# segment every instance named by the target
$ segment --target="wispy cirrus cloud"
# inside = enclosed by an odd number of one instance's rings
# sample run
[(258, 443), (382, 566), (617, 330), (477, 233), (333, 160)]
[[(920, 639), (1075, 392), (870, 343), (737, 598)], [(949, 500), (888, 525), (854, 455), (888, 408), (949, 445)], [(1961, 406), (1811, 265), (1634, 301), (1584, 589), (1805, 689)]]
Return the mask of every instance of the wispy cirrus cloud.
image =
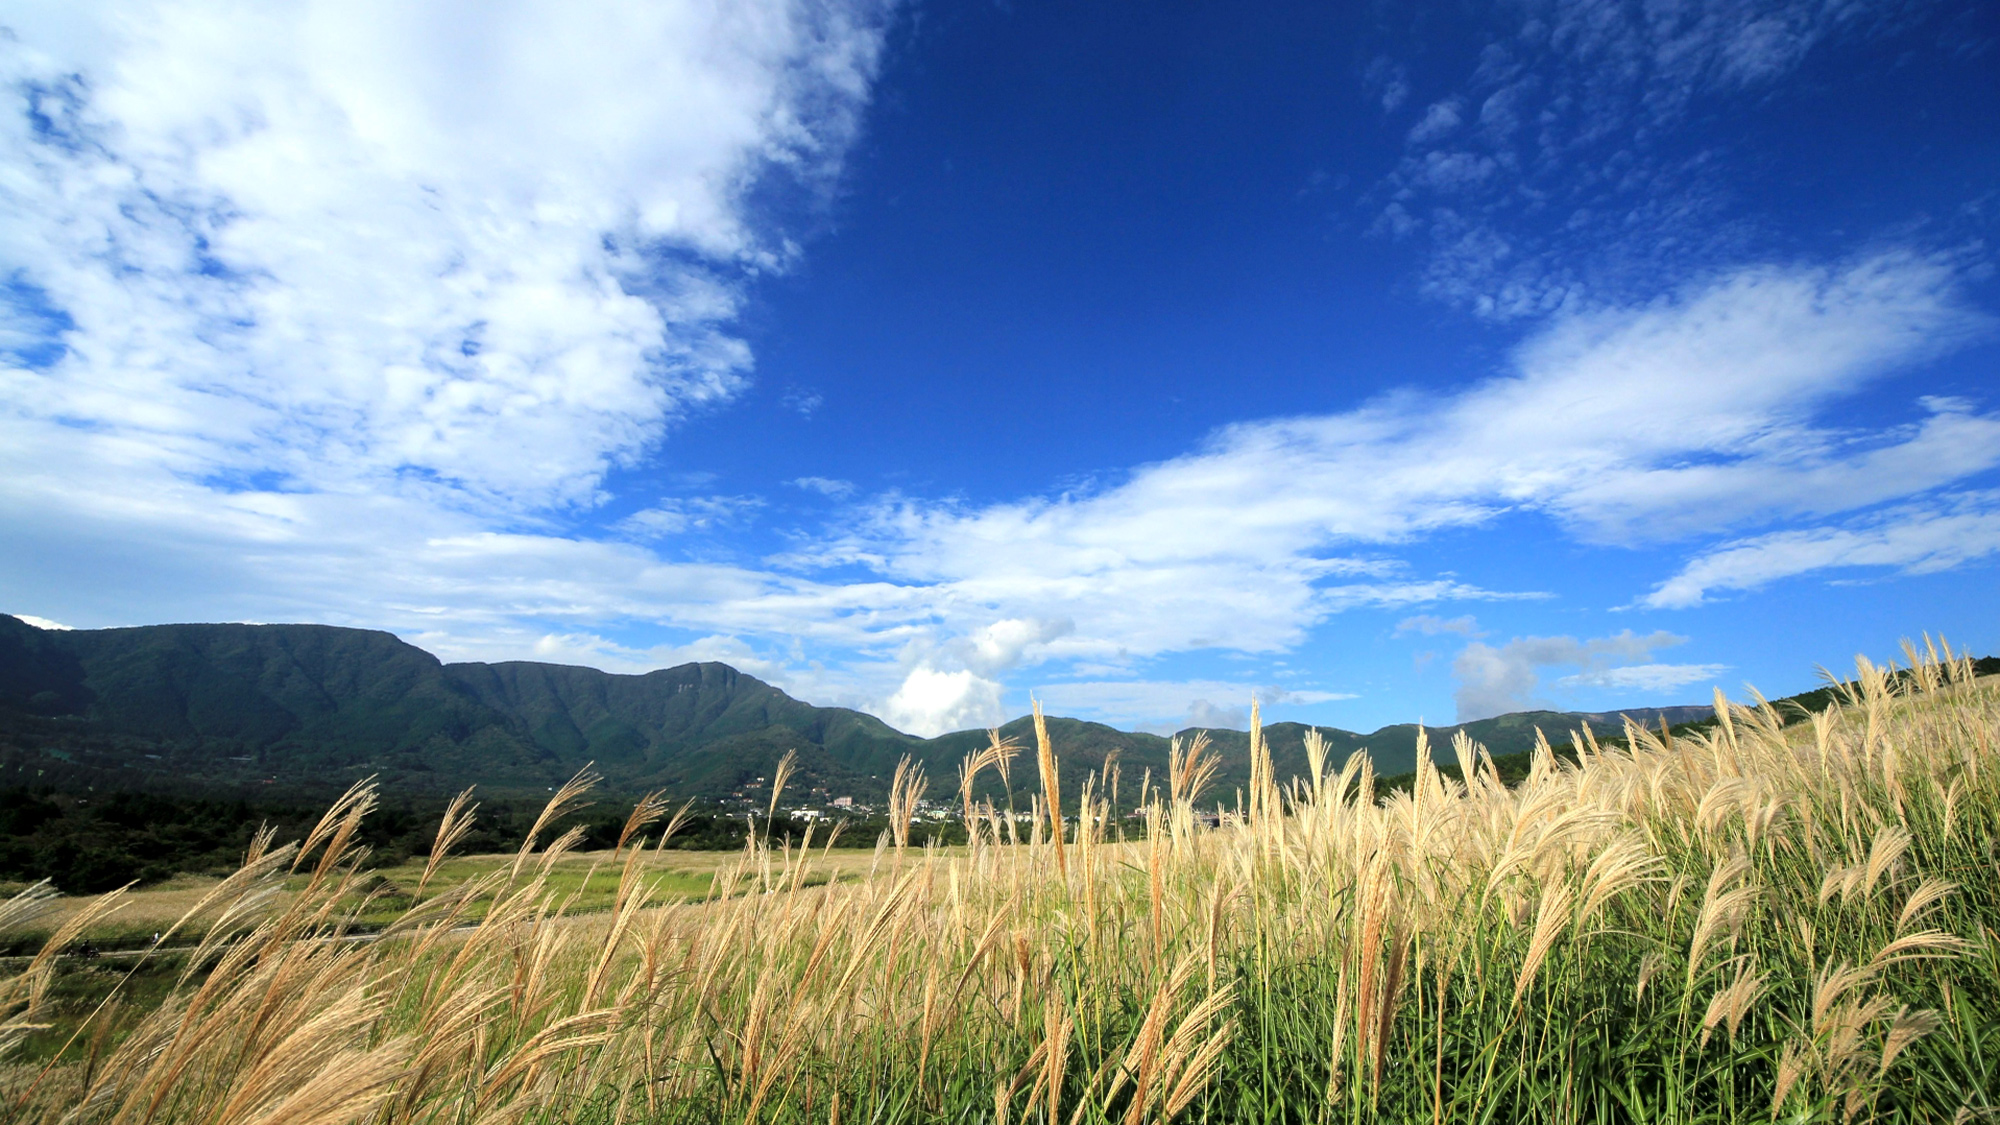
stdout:
[(1840, 525), (1791, 529), (1725, 542), (1700, 554), (1639, 601), (1650, 608), (1685, 608), (1701, 604), (1720, 592), (1751, 591), (1785, 578), (1825, 571), (1926, 573), (1946, 570), (2000, 553), (2000, 494), (1981, 490), (1902, 505)]
[[(1578, 301), (1624, 300), (1650, 295), (1661, 276), (1678, 278), (1758, 254), (1758, 223), (1737, 211), (1726, 154), (1713, 139), (1695, 147), (1682, 143), (1688, 119), (1702, 107), (1768, 90), (1827, 41), (1876, 38), (1904, 26), (1929, 3), (1852, 4), (1822, 0), (1705, 0), (1648, 5), (1624, 0), (1531, 0), (1494, 9), (1489, 41), (1450, 89), (1433, 92), (1407, 134), (1408, 152), (1370, 194), (1377, 232), (1417, 242), (1426, 252), (1419, 287), (1432, 296), (1497, 320), (1545, 316)], [(1369, 76), (1389, 72), (1392, 62), (1380, 59)]]
[[(1343, 544), (1393, 548), (1447, 528), (1479, 525), (1511, 512), (1540, 512), (1589, 542), (1639, 545), (1768, 521), (1855, 510), (1965, 478), (2000, 463), (2000, 417), (1963, 401), (1920, 399), (1910, 422), (1870, 430), (1826, 425), (1821, 412), (1886, 375), (1988, 330), (1988, 321), (1959, 303), (1950, 268), (1930, 259), (1890, 256), (1835, 269), (1758, 267), (1732, 272), (1665, 302), (1571, 314), (1520, 347), (1512, 370), (1444, 396), (1394, 392), (1348, 412), (1243, 423), (1221, 428), (1197, 452), (1134, 470), (1125, 481), (1094, 493), (971, 508), (891, 497), (876, 506), (870, 524), (831, 546), (829, 558), (875, 565), (888, 577), (1004, 596), (1014, 590), (1060, 598), (1066, 581), (1105, 591), (1160, 582), (1163, 592), (1206, 590), (1225, 602), (1247, 584), (1272, 590), (1291, 619), (1323, 613), (1355, 589), (1371, 604), (1396, 604), (1409, 586), (1425, 601), (1491, 595), (1444, 579), (1407, 575), (1394, 557), (1329, 555)], [(1233, 617), (1255, 630), (1234, 606), (1217, 614), (1174, 615), (1176, 620)]]
[(1728, 669), (1728, 665), (1717, 663), (1672, 664), (1668, 663), (1646, 663), (1585, 671), (1559, 678), (1555, 685), (1566, 688), (1588, 687), (1657, 694), (1711, 681)]
[(816, 476), (805, 476), (787, 482), (797, 488), (836, 499), (843, 499), (856, 493), (855, 483), (845, 480)]
[(1407, 617), (1398, 622), (1394, 631), (1395, 635), (1418, 634), (1426, 636), (1434, 636), (1444, 634), (1458, 634), (1468, 636), (1479, 636), (1476, 619), (1469, 615), (1448, 619), (1426, 614)]
[[(1496, 591), (1417, 569), (1403, 555), (1428, 536), (1526, 514), (1546, 519), (1582, 542), (1635, 547), (1708, 540), (1720, 532), (1840, 517), (1974, 477), (2000, 465), (2000, 415), (1972, 402), (1919, 398), (1908, 421), (1865, 429), (1828, 423), (1828, 411), (1881, 379), (1990, 331), (1989, 320), (1963, 306), (1949, 261), (1893, 254), (1833, 268), (1755, 267), (1732, 271), (1658, 302), (1567, 313), (1518, 349), (1511, 370), (1447, 395), (1390, 394), (1348, 412), (1228, 425), (1189, 455), (1135, 469), (1126, 479), (1095, 492), (976, 507), (888, 496), (871, 507), (866, 524), (811, 551), (817, 561), (867, 568), (936, 609), (915, 633), (950, 636), (993, 619), (1059, 613), (1074, 629), (1024, 652), (1022, 660), (1132, 658), (1203, 648), (1277, 653), (1343, 609), (1531, 596), (1536, 591)], [(967, 671), (934, 641), (913, 639), (904, 654), (913, 672)], [(977, 672), (966, 688), (989, 692), (997, 668)]]
[(713, 495), (707, 496), (663, 498), (653, 505), (635, 512), (618, 521), (613, 527), (627, 536), (642, 541), (668, 538), (691, 531), (706, 531), (739, 523), (767, 505), (761, 497), (749, 496)]
[(824, 396), (817, 391), (804, 387), (793, 386), (787, 389), (780, 398), (780, 405), (785, 409), (807, 418), (811, 417), (824, 403)]

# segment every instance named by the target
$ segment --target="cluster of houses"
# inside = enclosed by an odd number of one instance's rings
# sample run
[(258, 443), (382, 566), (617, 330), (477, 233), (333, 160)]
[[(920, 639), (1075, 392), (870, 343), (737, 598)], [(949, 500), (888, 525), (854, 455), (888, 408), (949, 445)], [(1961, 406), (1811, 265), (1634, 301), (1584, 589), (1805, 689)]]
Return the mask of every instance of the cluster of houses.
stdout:
[[(808, 791), (805, 803), (782, 810), (795, 822), (810, 822), (823, 819), (864, 818), (876, 812), (876, 806), (859, 802), (851, 795), (835, 796), (826, 788), (814, 787)], [(767, 778), (759, 776), (751, 782), (737, 789), (721, 803), (741, 805), (749, 815), (761, 816), (769, 798), (758, 795), (756, 790), (767, 787)], [(957, 821), (962, 816), (960, 806), (950, 801), (927, 800), (919, 800), (914, 817), (916, 821), (939, 823)], [(1195, 814), (1197, 822), (1208, 828), (1218, 828), (1238, 818), (1219, 809)], [(1015, 820), (1025, 825), (1035, 820), (1035, 813), (1018, 808), (1013, 815)], [(1142, 820), (1146, 813), (1136, 809), (1124, 814), (1127, 820)]]
[[(876, 811), (873, 805), (858, 802), (850, 795), (835, 796), (826, 788), (814, 787), (808, 791), (806, 803), (781, 810), (794, 821), (805, 822), (836, 817), (864, 817)], [(761, 815), (769, 797), (756, 791), (767, 788), (767, 777), (759, 776), (735, 790), (720, 803), (726, 805), (740, 805), (749, 813)], [(929, 810), (933, 803), (925, 802), (920, 814)]]

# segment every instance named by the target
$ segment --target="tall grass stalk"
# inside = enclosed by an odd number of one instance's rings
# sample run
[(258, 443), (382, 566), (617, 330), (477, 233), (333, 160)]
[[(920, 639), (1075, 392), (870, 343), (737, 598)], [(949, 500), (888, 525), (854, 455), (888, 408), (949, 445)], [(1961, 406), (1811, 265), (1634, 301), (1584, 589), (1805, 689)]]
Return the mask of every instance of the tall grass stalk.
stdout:
[[(1037, 708), (1034, 830), (1021, 842), (1010, 812), (971, 799), (979, 772), (1007, 770), (1017, 748), (995, 736), (958, 773), (971, 846), (954, 854), (909, 848), (908, 820), (926, 789), (920, 761), (898, 766), (891, 823), (871, 877), (826, 880), (824, 844), (751, 838), (702, 903), (655, 908), (648, 863), (681, 821), (656, 794), (639, 803), (607, 858), (621, 874), (611, 910), (578, 917), (550, 877), (579, 835), (543, 836), (588, 796), (589, 775), (566, 784), (511, 862), (472, 882), (440, 887), (434, 873), (477, 813), (468, 795), (452, 803), (412, 908), (379, 935), (355, 930), (373, 895), (356, 835), (375, 793), (358, 785), (296, 846), (256, 841), (244, 865), (173, 929), (201, 935), (170, 998), (145, 1011), (110, 997), (87, 1013), (58, 1012), (51, 988), (65, 944), (122, 901), (106, 895), (0, 987), (0, 1120), (69, 1125), (303, 1125), (538, 1122), (1029, 1122), (1064, 1125), (1169, 1121), (1976, 1121), (2000, 1115), (2000, 690), (1928, 637), (1899, 671), (1861, 661), (1838, 706), (1791, 725), (1772, 706), (1717, 703), (1717, 726), (1694, 736), (1628, 726), (1621, 747), (1575, 731), (1576, 761), (1539, 746), (1526, 781), (1507, 786), (1483, 750), (1460, 736), (1443, 771), (1422, 740), (1413, 784), (1379, 797), (1365, 755), (1331, 768), (1322, 739), (1307, 738), (1308, 776), (1280, 782), (1256, 716), (1241, 817), (1200, 813), (1218, 761), (1204, 738), (1173, 743), (1164, 787), (1142, 781), (1144, 838), (1123, 843), (1097, 777), (1066, 818), (1054, 749)], [(28, 1059), (23, 1037), (63, 1019), (69, 1048)], [(0, 905), (0, 926), (24, 924), (49, 895), (41, 886)]]

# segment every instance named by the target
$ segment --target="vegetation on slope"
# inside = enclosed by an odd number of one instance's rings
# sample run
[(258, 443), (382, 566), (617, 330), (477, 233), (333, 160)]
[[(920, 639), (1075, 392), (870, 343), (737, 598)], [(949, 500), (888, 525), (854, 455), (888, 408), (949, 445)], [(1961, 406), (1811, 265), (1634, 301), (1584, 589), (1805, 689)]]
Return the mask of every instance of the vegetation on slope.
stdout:
[[(50, 878), (63, 892), (84, 893), (234, 868), (257, 829), (269, 824), (280, 843), (302, 839), (326, 801), (353, 781), (370, 776), (382, 791), (381, 806), (361, 831), (374, 863), (394, 865), (428, 847), (428, 828), (455, 791), (477, 782), (486, 809), (472, 847), (497, 851), (518, 847), (548, 790), (587, 763), (603, 772), (610, 799), (657, 788), (699, 802), (677, 845), (735, 849), (746, 836), (742, 815), (769, 795), (763, 784), (786, 753), (796, 753), (794, 789), (851, 795), (879, 806), (898, 759), (907, 754), (927, 766), (932, 799), (949, 796), (955, 764), (989, 740), (981, 730), (915, 740), (855, 712), (812, 707), (722, 665), (689, 665), (645, 676), (614, 676), (590, 669), (521, 663), (446, 665), (387, 634), (317, 626), (169, 626), (61, 633), (0, 617), (0, 882)], [(1121, 812), (1135, 807), (1142, 779), (1166, 773), (1169, 740), (1071, 719), (1048, 718), (1066, 788), (1073, 796), (1092, 772), (1116, 779), (1106, 789)], [(1503, 780), (1525, 777), (1538, 731), (1566, 755), (1571, 734), (1619, 717), (1531, 711), (1425, 732), (1440, 744), (1463, 732), (1490, 750)], [(1318, 730), (1331, 769), (1366, 747), (1389, 789), (1412, 783), (1419, 727), (1405, 724), (1365, 734)], [(1239, 799), (1251, 762), (1248, 732), (1216, 731), (1208, 733), (1220, 763), (1212, 793), (1225, 802)], [(1279, 722), (1261, 732), (1280, 776), (1306, 772), (1305, 726)], [(600, 807), (578, 813), (590, 824), (585, 846), (608, 847), (619, 819)], [(1829, 705), (1831, 688), (1776, 703), (1787, 718)], [(1002, 781), (989, 770), (975, 784), (975, 795), (1004, 801)], [(1031, 719), (1002, 726), (1002, 738), (1032, 739)], [(1688, 718), (1688, 707), (1644, 712), (1647, 722)], [(748, 799), (725, 809), (711, 800), (740, 790)], [(772, 834), (799, 838), (804, 824), (783, 823)], [(962, 843), (963, 832), (933, 826), (927, 831)]]
[[(967, 800), (978, 842), (960, 857), (881, 844), (879, 875), (809, 888), (819, 850), (750, 844), (702, 905), (651, 910), (638, 849), (665, 809), (647, 802), (631, 815), (617, 910), (568, 923), (547, 874), (577, 832), (468, 885), (420, 877), (412, 910), (374, 942), (343, 941), (365, 880), (352, 844), (373, 803), (365, 790), (339, 802), (301, 847), (262, 848), (197, 911), (210, 935), (173, 996), (125, 1016), (111, 1002), (77, 1026), (72, 1047), (0, 1079), (0, 1096), (21, 1121), (72, 1122), (759, 1121), (1713, 1121), (1971, 1121), (1994, 1115), (2000, 1082), (2000, 692), (1945, 653), (1898, 682), (1864, 662), (1842, 705), (1788, 728), (1774, 709), (1719, 706), (1715, 728), (1669, 739), (1629, 728), (1627, 743), (1560, 760), (1544, 749), (1512, 787), (1468, 739), (1451, 746), (1461, 783), (1420, 757), (1411, 788), (1379, 798), (1365, 757), (1334, 772), (1317, 744), (1306, 775), (1283, 785), (1258, 735), (1243, 819), (1203, 826), (1216, 761), (1202, 745), (1178, 746), (1162, 788), (1145, 796), (1154, 829), (1141, 844), (1117, 844), (1094, 782), (1079, 795), (1077, 823), (1044, 817), (1021, 839), (981, 801)], [(0, 991), (6, 1037), (43, 1019), (61, 935)], [(1033, 763), (1041, 810), (1061, 806), (1055, 746), (1041, 739)], [(310, 884), (274, 911), (264, 889), (296, 868)], [(441, 857), (471, 821), (455, 809), (438, 834)], [(582, 797), (580, 784), (557, 796), (542, 829)], [(968, 773), (998, 766), (1003, 747), (972, 756)], [(904, 770), (899, 810), (923, 784)], [(16, 917), (34, 908), (32, 892), (4, 908)]]
[(184, 789), (276, 785), (304, 795), (373, 775), (388, 789), (446, 796), (474, 778), (490, 789), (541, 792), (592, 760), (624, 792), (662, 785), (714, 795), (736, 786), (762, 763), (795, 748), (806, 752), (805, 771), (846, 783), (857, 748), (883, 752), (917, 742), (858, 712), (813, 707), (722, 664), (691, 664), (638, 676), (614, 676), (591, 669), (526, 663), (448, 665), (387, 633), (313, 625), (175, 625), (53, 633), (0, 614), (0, 744), (15, 751), (1, 760), (21, 782), (40, 775), (127, 788), (140, 776), (169, 775)]
[[(126, 792), (75, 794), (0, 787), (0, 881), (21, 885), (45, 879), (64, 893), (100, 893), (130, 884), (151, 885), (180, 874), (224, 875), (236, 869), (257, 832), (267, 829), (278, 843), (302, 841), (322, 813), (298, 801), (247, 801)], [(383, 801), (357, 831), (355, 843), (368, 849), (365, 866), (374, 871), (424, 856), (433, 841), (436, 820), (448, 803), (405, 799)], [(504, 799), (483, 801), (480, 818), (461, 845), (468, 851), (492, 853), (516, 849), (539, 817), (539, 806)], [(687, 850), (736, 850), (752, 832), (746, 820), (711, 808), (691, 809), (669, 846)], [(576, 849), (585, 852), (612, 848), (625, 817), (601, 802), (583, 806), (554, 826), (558, 832), (574, 826), (583, 830)], [(782, 814), (775, 821), (759, 821), (756, 831), (780, 840), (802, 838), (807, 825)], [(872, 843), (873, 833), (850, 837), (850, 844)]]
[[(0, 614), (0, 786), (39, 787), (86, 797), (91, 791), (144, 790), (157, 795), (323, 804), (353, 782), (372, 776), (385, 794), (442, 801), (475, 781), (488, 796), (542, 795), (588, 763), (604, 777), (606, 791), (629, 798), (659, 788), (687, 797), (720, 798), (772, 773), (785, 754), (796, 753), (797, 784), (880, 802), (898, 760), (907, 754), (926, 765), (941, 797), (958, 760), (986, 742), (983, 730), (919, 740), (856, 711), (811, 706), (724, 664), (689, 664), (636, 677), (532, 662), (446, 664), (387, 633), (312, 625), (172, 625), (57, 633)], [(1169, 739), (1076, 720), (1051, 718), (1070, 792), (1115, 759), (1130, 778), (1165, 771)], [(1463, 731), (1500, 755), (1531, 748), (1537, 728), (1564, 732), (1583, 722), (1618, 724), (1617, 716), (1530, 712), (1430, 731), (1434, 739)], [(1371, 733), (1321, 730), (1335, 764), (1365, 746), (1385, 774), (1414, 769), (1418, 727), (1402, 723)], [(1217, 731), (1224, 790), (1248, 783), (1247, 732)], [(1275, 723), (1264, 733), (1282, 771), (1303, 771), (1305, 726)], [(1003, 726), (1003, 736), (1028, 738), (1029, 719)], [(1669, 722), (1688, 717), (1684, 708), (1666, 708)]]

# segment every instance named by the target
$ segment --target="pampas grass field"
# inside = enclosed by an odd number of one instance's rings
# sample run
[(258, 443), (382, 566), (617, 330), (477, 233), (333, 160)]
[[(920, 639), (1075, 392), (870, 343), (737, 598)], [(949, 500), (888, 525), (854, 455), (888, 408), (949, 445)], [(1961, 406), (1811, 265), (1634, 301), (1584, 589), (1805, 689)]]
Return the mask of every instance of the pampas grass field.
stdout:
[[(693, 904), (659, 906), (649, 859), (674, 818), (657, 798), (639, 804), (605, 870), (618, 875), (608, 911), (572, 915), (576, 882), (553, 879), (576, 838), (536, 831), (518, 856), (468, 880), (449, 877), (443, 860), (477, 811), (461, 801), (441, 824), (431, 868), (398, 890), (414, 903), (377, 934), (353, 932), (376, 905), (352, 838), (374, 795), (355, 789), (298, 846), (256, 842), (240, 872), (207, 888), (168, 934), (200, 935), (161, 994), (129, 1004), (115, 981), (89, 1011), (56, 1016), (60, 951), (121, 906), (116, 893), (69, 912), (26, 968), (0, 982), (0, 1120), (87, 1125), (582, 1122), (1145, 1122), (2000, 1121), (2000, 689), (1948, 650), (1925, 646), (1897, 670), (1860, 662), (1839, 706), (1804, 717), (1717, 700), (1717, 725), (1691, 736), (1628, 727), (1618, 745), (1582, 733), (1574, 762), (1542, 745), (1527, 780), (1507, 786), (1477, 745), (1424, 747), (1409, 789), (1379, 793), (1365, 754), (1334, 770), (1312, 739), (1310, 777), (1276, 778), (1253, 721), (1251, 787), (1217, 819), (1213, 755), (1200, 740), (1176, 745), (1168, 776), (1139, 778), (1146, 829), (1123, 836), (1098, 778), (1067, 799), (1056, 790), (1058, 746), (995, 744), (960, 767), (971, 846), (943, 854), (908, 846), (907, 815), (927, 783), (914, 765), (897, 776), (899, 820), (865, 865), (829, 870), (824, 840), (751, 842)], [(1033, 828), (970, 798), (981, 773), (1039, 774)], [(0, 906), (0, 928), (32, 925), (47, 891), (33, 888)], [(544, 825), (585, 799), (583, 777), (555, 796)], [(65, 1040), (35, 1057), (19, 1049), (31, 1032)]]

